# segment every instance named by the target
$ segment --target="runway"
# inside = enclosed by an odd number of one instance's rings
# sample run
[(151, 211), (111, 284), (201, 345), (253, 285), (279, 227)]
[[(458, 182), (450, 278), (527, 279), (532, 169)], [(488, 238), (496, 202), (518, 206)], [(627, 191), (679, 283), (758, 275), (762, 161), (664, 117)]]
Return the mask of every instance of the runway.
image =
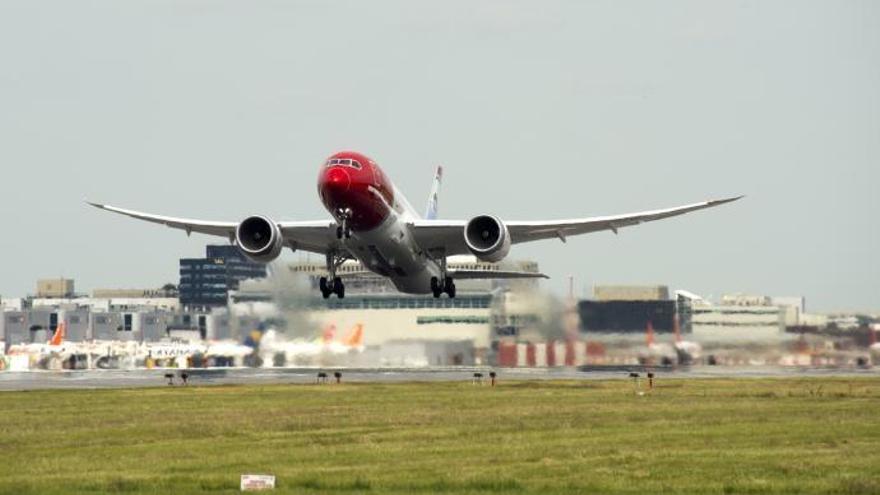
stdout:
[[(189, 386), (244, 384), (315, 384), (318, 372), (325, 371), (329, 376), (328, 381), (334, 381), (333, 372), (342, 372), (342, 382), (385, 383), (427, 381), (472, 381), (475, 373), (482, 373), (487, 380), (489, 371), (496, 371), (499, 382), (507, 380), (573, 380), (628, 379), (630, 372), (646, 372), (642, 367), (635, 367), (592, 368), (583, 371), (569, 368), (552, 369), (538, 368), (505, 368), (495, 369), (476, 367), (346, 369), (290, 368), (245, 368), (122, 370), (51, 371), (0, 372), (0, 391), (55, 389), (141, 388), (146, 387), (167, 386), (167, 374), (173, 374), (175, 384), (181, 384), (180, 375), (186, 372)], [(758, 378), (775, 377), (880, 376), (880, 368), (864, 369), (773, 367), (736, 367), (701, 366), (684, 369), (652, 369), (657, 378)]]

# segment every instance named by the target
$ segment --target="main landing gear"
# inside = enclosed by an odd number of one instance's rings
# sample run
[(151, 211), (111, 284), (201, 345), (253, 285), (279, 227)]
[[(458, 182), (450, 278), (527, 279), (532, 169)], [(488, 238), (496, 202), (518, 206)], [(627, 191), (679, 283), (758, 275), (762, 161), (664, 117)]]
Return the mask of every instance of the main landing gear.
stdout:
[(328, 299), (331, 294), (336, 294), (341, 300), (345, 295), (345, 286), (340, 277), (334, 277), (330, 280), (326, 277), (321, 277), (319, 281), (319, 287), (324, 299)]
[(450, 298), (456, 298), (456, 287), (452, 278), (447, 276), (441, 281), (436, 277), (431, 277), (431, 290), (434, 298), (438, 298), (445, 292)]
[(439, 265), (441, 277), (432, 277), (430, 283), (431, 292), (435, 298), (439, 298), (444, 292), (451, 298), (455, 298), (456, 294), (456, 287), (454, 283), (453, 278), (448, 275), (447, 268), (446, 257), (445, 252), (440, 251), (438, 256), (433, 259), (439, 261)]
[(326, 256), (326, 266), (329, 277), (321, 277), (319, 280), (319, 288), (324, 299), (328, 299), (331, 294), (336, 294), (339, 299), (345, 298), (345, 287), (341, 278), (336, 275), (337, 268), (347, 259), (343, 256), (339, 256), (335, 251), (329, 251)]

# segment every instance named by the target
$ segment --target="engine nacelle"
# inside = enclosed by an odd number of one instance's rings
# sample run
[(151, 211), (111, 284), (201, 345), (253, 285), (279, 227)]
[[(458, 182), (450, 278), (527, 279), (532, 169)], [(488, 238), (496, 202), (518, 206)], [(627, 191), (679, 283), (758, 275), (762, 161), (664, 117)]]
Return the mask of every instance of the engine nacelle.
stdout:
[(508, 255), (511, 245), (509, 231), (502, 221), (496, 217), (487, 215), (480, 215), (469, 220), (464, 229), (464, 236), (466, 244), (470, 250), (478, 259), (488, 262), (499, 262)]
[(251, 216), (242, 221), (238, 226), (235, 233), (238, 248), (250, 259), (257, 262), (267, 263), (272, 261), (279, 256), (283, 248), (283, 240), (281, 232), (276, 223), (263, 216)]

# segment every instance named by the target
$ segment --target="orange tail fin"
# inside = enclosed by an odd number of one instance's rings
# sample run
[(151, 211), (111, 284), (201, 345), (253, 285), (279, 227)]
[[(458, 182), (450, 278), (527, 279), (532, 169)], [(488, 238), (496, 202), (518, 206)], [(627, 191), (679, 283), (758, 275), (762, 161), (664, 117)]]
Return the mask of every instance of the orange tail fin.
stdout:
[(653, 326), (651, 321), (647, 321), (646, 336), (646, 340), (647, 346), (650, 346), (654, 344), (654, 331)]
[(677, 343), (681, 343), (682, 339), (680, 329), (680, 324), (678, 315), (676, 314), (674, 317), (673, 326), (674, 324), (674, 330), (675, 342)]
[(344, 338), (343, 344), (350, 347), (361, 347), (363, 340), (363, 325), (359, 323), (355, 325), (355, 326), (352, 332)]
[(60, 322), (57, 327), (55, 332), (52, 338), (49, 343), (50, 345), (57, 346), (62, 344), (65, 336), (65, 322)]

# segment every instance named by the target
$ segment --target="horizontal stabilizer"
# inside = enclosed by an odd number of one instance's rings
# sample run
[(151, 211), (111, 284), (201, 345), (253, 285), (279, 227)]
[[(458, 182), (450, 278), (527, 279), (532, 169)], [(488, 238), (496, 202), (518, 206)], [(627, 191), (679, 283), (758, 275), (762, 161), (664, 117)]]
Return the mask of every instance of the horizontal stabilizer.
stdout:
[(448, 275), (455, 279), (513, 279), (550, 278), (543, 273), (529, 272), (508, 271), (494, 270), (450, 270)]

